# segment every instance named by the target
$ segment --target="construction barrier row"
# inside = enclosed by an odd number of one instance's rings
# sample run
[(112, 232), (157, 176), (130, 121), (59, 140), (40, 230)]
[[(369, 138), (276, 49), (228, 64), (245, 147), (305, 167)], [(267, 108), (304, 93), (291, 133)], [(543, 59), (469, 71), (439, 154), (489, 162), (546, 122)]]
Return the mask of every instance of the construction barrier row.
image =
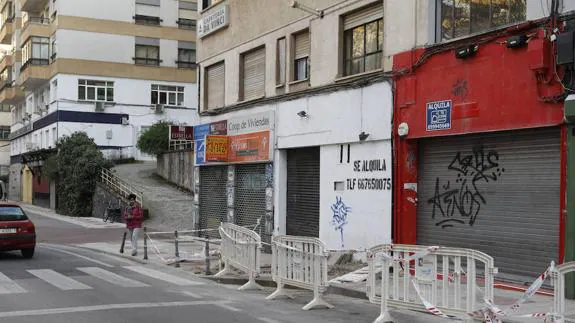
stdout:
[[(494, 302), (494, 282), (497, 269), (491, 256), (473, 249), (432, 246), (383, 244), (367, 249), (367, 284), (366, 293), (370, 301), (380, 305), (380, 315), (373, 323), (391, 322), (390, 308), (427, 311), (432, 314), (447, 319), (469, 322), (480, 320), (486, 322), (500, 322), (507, 318), (541, 318), (548, 322), (563, 323), (566, 312), (565, 303), (565, 276), (575, 272), (575, 261), (556, 266), (552, 261), (549, 266), (511, 306), (499, 307)], [(319, 307), (334, 308), (322, 297), (329, 287), (328, 274), (328, 252), (323, 242), (317, 238), (293, 236), (274, 236), (271, 243), (272, 257), (271, 271), (273, 280), (277, 286), (276, 290), (265, 299), (284, 297), (294, 298), (285, 287), (289, 285), (313, 292), (313, 299), (302, 308), (308, 310)], [(230, 223), (222, 223), (218, 230), (220, 234), (221, 260), (225, 267), (214, 276), (220, 277), (235, 269), (247, 274), (250, 279), (238, 290), (262, 289), (255, 279), (261, 274), (261, 261), (262, 243), (261, 238), (255, 231)], [(554, 290), (553, 307), (546, 313), (517, 314), (519, 308), (538, 292), (547, 278), (551, 279)], [(206, 247), (193, 257), (211, 258), (209, 252), (209, 239), (189, 236), (183, 238), (182, 233), (197, 233), (194, 231), (174, 231), (174, 263), (180, 260), (178, 245), (183, 242), (206, 242)], [(145, 258), (147, 258), (147, 240), (155, 245), (152, 235), (164, 235), (168, 232), (145, 232)]]

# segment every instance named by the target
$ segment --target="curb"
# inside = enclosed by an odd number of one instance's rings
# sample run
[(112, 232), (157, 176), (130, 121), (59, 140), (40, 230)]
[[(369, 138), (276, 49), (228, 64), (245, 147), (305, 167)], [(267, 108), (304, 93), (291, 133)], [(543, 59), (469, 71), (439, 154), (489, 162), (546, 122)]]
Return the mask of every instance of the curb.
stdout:
[[(332, 294), (365, 300), (369, 300), (365, 292), (358, 291), (345, 288), (338, 286), (329, 286), (325, 294)], [(198, 277), (216, 282), (220, 284), (231, 285), (238, 285), (240, 286), (248, 282), (248, 278), (232, 277), (217, 277), (205, 275), (197, 275)], [(270, 279), (256, 279), (256, 282), (260, 285), (264, 287), (277, 287), (276, 283)], [(287, 289), (301, 289), (299, 288), (290, 286), (286, 286)]]
[(135, 257), (125, 254), (108, 252), (103, 250), (88, 247), (80, 245), (73, 245), (74, 247), (94, 252), (111, 256), (114, 256), (120, 258), (128, 259), (135, 262), (142, 264), (146, 264), (150, 263), (149, 259), (148, 261)]

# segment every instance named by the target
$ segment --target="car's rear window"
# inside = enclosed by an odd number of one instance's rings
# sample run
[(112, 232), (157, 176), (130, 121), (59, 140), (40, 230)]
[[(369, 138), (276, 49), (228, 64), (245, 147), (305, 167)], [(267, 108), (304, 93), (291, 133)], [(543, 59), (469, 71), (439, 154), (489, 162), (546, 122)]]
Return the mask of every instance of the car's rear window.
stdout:
[(0, 207), (0, 221), (19, 221), (26, 220), (28, 219), (21, 208), (17, 207)]

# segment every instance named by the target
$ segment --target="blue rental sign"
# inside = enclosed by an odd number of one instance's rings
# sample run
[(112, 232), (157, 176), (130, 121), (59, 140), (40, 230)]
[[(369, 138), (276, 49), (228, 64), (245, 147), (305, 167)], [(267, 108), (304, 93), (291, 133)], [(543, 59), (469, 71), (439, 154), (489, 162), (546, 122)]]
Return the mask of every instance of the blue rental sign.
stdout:
[(205, 136), (209, 134), (210, 130), (210, 124), (202, 124), (194, 127), (195, 154), (195, 166), (205, 165)]
[(431, 102), (426, 104), (426, 131), (444, 130), (451, 129), (452, 115), (452, 100), (446, 100), (444, 101)]

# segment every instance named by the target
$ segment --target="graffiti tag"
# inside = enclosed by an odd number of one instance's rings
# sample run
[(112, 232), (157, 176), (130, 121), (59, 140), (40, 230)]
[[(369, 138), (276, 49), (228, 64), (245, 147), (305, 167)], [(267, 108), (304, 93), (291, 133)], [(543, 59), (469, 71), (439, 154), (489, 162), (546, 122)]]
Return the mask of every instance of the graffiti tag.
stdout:
[(351, 213), (351, 207), (347, 206), (343, 201), (341, 197), (336, 197), (336, 201), (331, 207), (333, 214), (332, 220), (331, 222), (335, 229), (335, 230), (340, 232), (341, 246), (343, 249), (344, 245), (344, 239), (343, 232), (344, 226), (348, 223), (347, 220), (348, 214)]
[(481, 207), (487, 203), (482, 191), (478, 188), (478, 184), (483, 183), (487, 184), (497, 181), (506, 170), (500, 166), (498, 152), (494, 150), (486, 152), (483, 146), (475, 146), (470, 155), (464, 155), (459, 151), (448, 166), (448, 170), (456, 173), (457, 177), (453, 188), (450, 180), (441, 185), (439, 176), (436, 179), (434, 196), (427, 202), (433, 205), (432, 215), (432, 219), (437, 219), (436, 226), (443, 228), (452, 227), (457, 224), (466, 224), (473, 226), (481, 209)]

